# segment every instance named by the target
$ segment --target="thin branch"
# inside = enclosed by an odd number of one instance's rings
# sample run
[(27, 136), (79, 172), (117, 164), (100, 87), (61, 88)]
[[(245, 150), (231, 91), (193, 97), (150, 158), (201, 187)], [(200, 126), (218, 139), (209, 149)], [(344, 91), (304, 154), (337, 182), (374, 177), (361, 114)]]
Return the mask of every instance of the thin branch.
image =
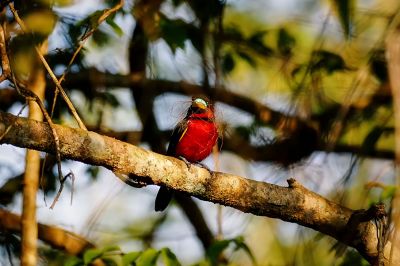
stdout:
[[(67, 66), (65, 70), (59, 80), (59, 84), (60, 84), (64, 81), (65, 77), (69, 70), (71, 66), (82, 49), (86, 41), (94, 32), (101, 23), (105, 20), (112, 14), (116, 12), (121, 8), (122, 8), (124, 4), (124, 0), (122, 0), (117, 4), (113, 7), (113, 8), (105, 10), (103, 14), (100, 17), (97, 22), (97, 27), (92, 28), (90, 31), (83, 36), (80, 42), (80, 44), (74, 53)], [(51, 110), (51, 118), (53, 115), (56, 103), (56, 100), (59, 92), (58, 87), (56, 87)]]
[[(237, 176), (219, 172), (211, 173), (204, 169), (194, 165), (189, 170), (185, 163), (175, 158), (165, 156), (107, 137), (92, 132), (55, 125), (60, 140), (62, 157), (94, 165), (100, 165), (119, 173), (133, 176), (137, 179), (148, 184), (162, 185), (181, 192), (212, 202), (232, 207), (247, 213), (275, 218), (305, 226), (331, 236), (356, 249), (370, 262), (374, 263), (378, 256), (378, 248), (377, 229), (373, 221), (382, 216), (381, 209), (375, 208), (367, 211), (363, 210), (354, 211), (326, 199), (302, 186), (293, 179), (289, 180), (289, 187), (283, 187), (272, 184), (252, 180)], [(30, 148), (52, 153), (54, 152), (53, 136), (49, 124), (18, 117), (0, 111), (0, 135), (10, 123), (16, 123), (2, 141), (19, 147)], [(384, 251), (385, 264), (389, 257), (391, 242), (387, 242)], [(394, 252), (394, 265), (400, 265), (400, 252)]]
[[(60, 91), (63, 98), (71, 112), (78, 124), (81, 129), (85, 129), (86, 131), (86, 128), (84, 124), (80, 118), (73, 104), (69, 98), (65, 91), (60, 84), (59, 80), (57, 78), (49, 65), (37, 46), (35, 46), (35, 49), (38, 56), (41, 61), (45, 67), (48, 73), (58, 89)], [(15, 9), (13, 3), (10, 3), (9, 6), (13, 14), (15, 19), (20, 26), (23, 31), (27, 33), (27, 28)]]
[(57, 164), (58, 174), (59, 179), (60, 183), (60, 187), (58, 192), (50, 208), (53, 209), (63, 189), (63, 185), (66, 179), (63, 177), (61, 164), (60, 145), (58, 134), (54, 127), (52, 120), (47, 112), (43, 103), (39, 97), (33, 92), (29, 90), (19, 87), (18, 83), (13, 74), (12, 76), (14, 85), (18, 93), (28, 101), (32, 101), (36, 102), (45, 118), (51, 129), (55, 145), (55, 152)]
[(9, 78), (10, 76), (11, 71), (8, 57), (7, 52), (6, 46), (5, 29), (5, 23), (4, 25), (0, 25), (0, 45), (1, 65), (2, 73), (0, 76), (0, 83)]

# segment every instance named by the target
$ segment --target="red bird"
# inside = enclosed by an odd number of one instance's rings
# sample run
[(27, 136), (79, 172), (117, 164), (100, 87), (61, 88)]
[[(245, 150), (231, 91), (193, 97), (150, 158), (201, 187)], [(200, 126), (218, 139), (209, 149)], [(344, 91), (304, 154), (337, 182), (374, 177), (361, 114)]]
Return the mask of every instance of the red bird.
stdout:
[[(217, 126), (215, 122), (214, 110), (213, 106), (207, 98), (203, 97), (192, 97), (192, 102), (184, 119), (177, 124), (173, 131), (167, 151), (167, 155), (180, 158), (190, 163), (198, 163), (205, 159), (211, 152), (218, 138), (218, 133)], [(165, 187), (161, 187), (157, 195), (155, 203), (155, 211), (162, 211), (167, 207), (173, 196), (173, 191)]]

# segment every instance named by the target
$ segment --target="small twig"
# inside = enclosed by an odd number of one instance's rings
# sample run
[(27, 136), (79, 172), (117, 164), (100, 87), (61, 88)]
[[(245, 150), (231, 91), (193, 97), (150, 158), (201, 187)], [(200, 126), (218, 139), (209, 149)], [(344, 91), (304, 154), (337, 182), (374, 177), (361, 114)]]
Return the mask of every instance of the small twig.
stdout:
[[(0, 143), (1, 141), (4, 137), (11, 129), (14, 124), (14, 123), (10, 125), (9, 125), (6, 129), (2, 135), (0, 135)], [(16, 116), (17, 117), (19, 117), (22, 113), (25, 108), (26, 108), (27, 104), (26, 102), (22, 107), (21, 109)]]
[[(124, 0), (120, 0), (120, 2), (113, 7), (104, 11), (104, 12), (99, 18), (97, 22), (97, 25), (101, 24), (104, 20), (106, 20), (108, 16), (109, 16), (113, 13), (119, 10), (124, 4)], [(81, 39), (81, 41), (83, 41), (87, 39), (87, 38), (91, 36), (96, 29), (97, 28), (92, 28), (91, 30), (84, 35)]]
[[(62, 75), (58, 81), (59, 85), (60, 84), (64, 81), (67, 74), (68, 73), (71, 66), (82, 49), (87, 39), (95, 30), (95, 28), (93, 28), (90, 33), (90, 35), (86, 34), (88, 36), (84, 39), (82, 39), (79, 46), (74, 53), (69, 62), (65, 70)], [(123, 6), (125, 0), (121, 0), (119, 4), (118, 4), (112, 8), (107, 10), (99, 19), (98, 21), (98, 25), (102, 22), (110, 15), (114, 12), (118, 10)], [(54, 94), (50, 113), (50, 117), (53, 117), (54, 112), (57, 101), (57, 98), (60, 90), (59, 89), (56, 82), (56, 87), (54, 90)], [(44, 170), (44, 166), (46, 162), (47, 158), (48, 155), (46, 153), (42, 167), (41, 174), (41, 180), (43, 180)], [(44, 200), (46, 204), (45, 192), (44, 195)], [(42, 190), (43, 188), (43, 182), (41, 182)], [(71, 195), (71, 204), (72, 202), (72, 193)]]
[(4, 26), (5, 28), (5, 23), (4, 25), (0, 25), (0, 47), (1, 63), (2, 73), (0, 76), (0, 83), (5, 80), (9, 78), (11, 72), (10, 67), (9, 61), (7, 53), (6, 44), (5, 31)]
[[(67, 67), (60, 78), (59, 81), (60, 84), (64, 81), (65, 77), (69, 70), (72, 64), (75, 60), (78, 54), (79, 54), (83, 47), (86, 41), (94, 32), (97, 28), (96, 26), (95, 28), (93, 28), (81, 38), (80, 44), (79, 46), (74, 53), (67, 66)], [(100, 25), (103, 21), (107, 19), (107, 17), (121, 8), (124, 4), (124, 0), (122, 0), (112, 8), (105, 11), (102, 15), (97, 21), (97, 25)], [(56, 87), (51, 110), (51, 118), (53, 115), (54, 111), (57, 97), (59, 92), (57, 87)]]
[[(38, 56), (41, 61), (45, 67), (48, 73), (58, 89), (60, 91), (63, 98), (71, 112), (78, 124), (81, 129), (87, 130), (86, 127), (80, 118), (74, 106), (65, 91), (60, 84), (60, 83), (44, 57), (37, 46), (35, 46), (35, 49)], [(27, 28), (15, 9), (13, 3), (10, 3), (9, 6), (13, 14), (15, 19), (20, 26), (23, 31), (27, 33)]]
[[(55, 151), (58, 169), (58, 174), (60, 182), (63, 180), (63, 176), (62, 172), (61, 163), (60, 149), (59, 138), (54, 126), (54, 124), (51, 119), (47, 111), (46, 110), (44, 105), (38, 96), (33, 92), (29, 90), (19, 87), (18, 83), (14, 75), (12, 73), (12, 76), (13, 82), (18, 93), (19, 94), (27, 100), (36, 102), (40, 108), (45, 118), (51, 129), (55, 144)], [(54, 201), (52, 205), (54, 208)]]
[(72, 205), (73, 195), (73, 189), (74, 185), (75, 177), (72, 171), (70, 171), (67, 175), (60, 180), (60, 186), (58, 191), (50, 207), (50, 209), (54, 209), (55, 205), (59, 199), (63, 190), (64, 186), (64, 184), (67, 178), (70, 177), (72, 181), (71, 196), (71, 203)]

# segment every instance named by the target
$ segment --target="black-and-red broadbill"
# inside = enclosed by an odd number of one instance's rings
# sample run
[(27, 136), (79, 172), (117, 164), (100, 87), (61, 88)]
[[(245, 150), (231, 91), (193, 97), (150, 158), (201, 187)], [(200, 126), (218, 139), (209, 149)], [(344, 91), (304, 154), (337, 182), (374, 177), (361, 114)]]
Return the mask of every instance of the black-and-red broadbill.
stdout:
[[(177, 124), (173, 131), (167, 151), (167, 155), (179, 158), (183, 158), (190, 163), (198, 163), (205, 159), (211, 152), (218, 139), (218, 129), (215, 121), (214, 108), (210, 101), (206, 97), (203, 96), (199, 97), (193, 97), (191, 104), (184, 119)], [(172, 190), (162, 186), (157, 195), (155, 203), (155, 211), (163, 211), (167, 207), (173, 196), (173, 192)]]

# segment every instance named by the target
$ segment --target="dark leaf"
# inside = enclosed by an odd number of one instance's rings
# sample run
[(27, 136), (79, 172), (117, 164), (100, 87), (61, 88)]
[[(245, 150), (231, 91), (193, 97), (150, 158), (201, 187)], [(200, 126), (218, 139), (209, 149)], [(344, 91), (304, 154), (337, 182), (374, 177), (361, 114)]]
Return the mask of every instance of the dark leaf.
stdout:
[(184, 21), (180, 19), (176, 20), (171, 20), (167, 18), (162, 18), (160, 22), (160, 27), (162, 35), (162, 37), (170, 47), (173, 52), (175, 53), (176, 49), (179, 48), (184, 48), (184, 46), (185, 40), (189, 39), (188, 30), (192, 27)]
[(375, 150), (375, 147), (380, 137), (387, 132), (391, 132), (392, 129), (390, 128), (380, 126), (376, 126), (371, 130), (365, 138), (362, 145), (363, 150), (367, 151), (365, 152), (370, 152)]
[(378, 51), (374, 51), (372, 57), (371, 55), (370, 64), (371, 71), (379, 80), (379, 81), (383, 83), (388, 81), (388, 74), (387, 63), (385, 57), (384, 50), (376, 50)]
[(99, 46), (102, 47), (109, 43), (110, 39), (110, 35), (105, 32), (101, 30), (97, 29), (97, 30), (93, 32), (92, 36), (92, 40)]
[(229, 26), (224, 29), (224, 35), (226, 39), (231, 40), (243, 40), (245, 39), (243, 35), (238, 29), (237, 27), (233, 26)]
[(341, 264), (338, 266), (366, 266), (370, 265), (358, 252), (352, 249), (348, 249)]
[(241, 136), (241, 137), (247, 141), (251, 140), (250, 139), (250, 137), (253, 131), (253, 129), (250, 125), (250, 127), (243, 126), (239, 126), (235, 128), (236, 133)]
[(342, 71), (348, 69), (343, 58), (339, 55), (325, 50), (318, 50), (313, 53), (313, 62), (311, 67), (311, 71), (324, 70), (329, 74), (331, 74), (336, 71)]
[(206, 3), (202, 0), (190, 0), (188, 2), (190, 6), (196, 15), (196, 16), (200, 21), (205, 22), (211, 19), (218, 17), (221, 13), (225, 5), (225, 1), (219, 0), (210, 0)]
[(22, 190), (22, 176), (20, 175), (15, 177), (14, 177), (7, 180), (0, 188), (0, 204), (2, 205), (6, 205), (10, 204), (13, 200), (15, 195)]
[(230, 240), (221, 240), (214, 242), (207, 250), (206, 254), (210, 261), (212, 265), (216, 265), (218, 258), (222, 253), (229, 245), (232, 241)]
[(232, 56), (232, 54), (228, 53), (223, 57), (222, 62), (222, 69), (225, 74), (229, 73), (233, 70), (235, 66), (235, 62)]
[(89, 166), (86, 171), (93, 179), (96, 179), (98, 175), (100, 168), (97, 166)]
[(333, 5), (336, 10), (341, 24), (345, 34), (345, 38), (349, 38), (351, 33), (352, 19), (353, 19), (354, 11), (355, 0), (332, 0)]
[(103, 92), (105, 93), (101, 93), (99, 97), (107, 103), (111, 105), (113, 107), (118, 107), (120, 104), (116, 96), (112, 93), (108, 92)]
[(184, 0), (172, 0), (173, 5), (176, 7), (180, 5), (183, 1)]
[(264, 31), (259, 31), (252, 35), (248, 40), (248, 42), (249, 46), (257, 52), (265, 56), (269, 56), (269, 55), (273, 54), (273, 50), (269, 47), (265, 45), (263, 40), (265, 35), (268, 32)]
[(285, 56), (288, 56), (292, 54), (292, 50), (296, 42), (295, 38), (289, 34), (289, 33), (286, 29), (282, 28), (278, 31), (278, 38), (277, 43), (278, 49), (281, 54)]
[(254, 59), (247, 53), (243, 51), (238, 51), (237, 53), (239, 57), (246, 61), (250, 66), (255, 67), (256, 67), (256, 63)]
[(376, 144), (383, 132), (382, 127), (374, 127), (368, 134), (364, 140), (362, 145), (363, 149), (370, 151), (374, 150)]

